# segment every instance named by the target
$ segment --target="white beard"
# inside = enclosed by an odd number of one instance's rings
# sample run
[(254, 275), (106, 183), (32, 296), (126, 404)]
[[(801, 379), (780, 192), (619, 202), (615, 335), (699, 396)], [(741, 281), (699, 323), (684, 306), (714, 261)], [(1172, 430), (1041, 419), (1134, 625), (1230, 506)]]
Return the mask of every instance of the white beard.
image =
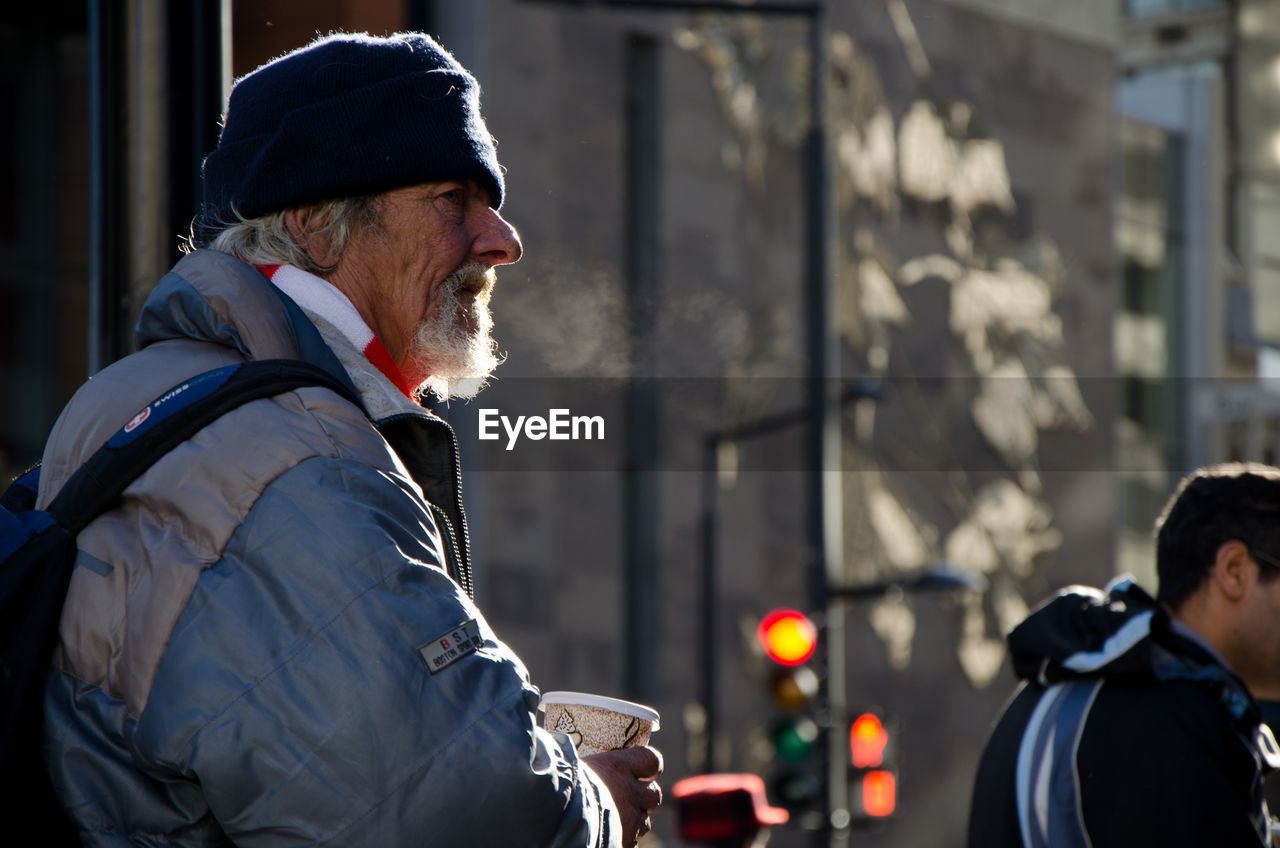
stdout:
[[(471, 399), (482, 390), (501, 360), (497, 355), (497, 343), (491, 336), (493, 321), (488, 306), (496, 277), (492, 269), (479, 262), (471, 262), (460, 267), (442, 282), (442, 302), (432, 317), (419, 325), (412, 340), (409, 355), (421, 372), (429, 375), (413, 392), (418, 398), (430, 391), (442, 400), (453, 398)], [(485, 287), (475, 295), (469, 310), (476, 325), (474, 333), (469, 331), (461, 316), (465, 308), (456, 293), (464, 288), (473, 288), (481, 280)]]

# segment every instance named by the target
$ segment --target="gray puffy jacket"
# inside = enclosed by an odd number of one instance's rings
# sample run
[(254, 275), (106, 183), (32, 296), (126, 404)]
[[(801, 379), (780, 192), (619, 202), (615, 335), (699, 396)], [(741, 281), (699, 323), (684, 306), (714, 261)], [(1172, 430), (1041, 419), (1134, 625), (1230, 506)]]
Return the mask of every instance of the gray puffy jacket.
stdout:
[(125, 494), (124, 503), (83, 530), (46, 695), (46, 753), (57, 790), (88, 845), (604, 846), (619, 843), (617, 813), (602, 782), (580, 763), (568, 739), (535, 727), (537, 692), (519, 658), (498, 639), (468, 596), (469, 569), (454, 442), (448, 426), (405, 398), (330, 326), (305, 314), (252, 267), (228, 255), (202, 250), (181, 260), (149, 297), (138, 325), (138, 352), (103, 370), (81, 388), (61, 414), (46, 448), (39, 504), (46, 505), (78, 464), (150, 401), (193, 374), (240, 361), (280, 357), (310, 360), (352, 380), (370, 416), (325, 388), (306, 388), (251, 402), (223, 416), (154, 465)]

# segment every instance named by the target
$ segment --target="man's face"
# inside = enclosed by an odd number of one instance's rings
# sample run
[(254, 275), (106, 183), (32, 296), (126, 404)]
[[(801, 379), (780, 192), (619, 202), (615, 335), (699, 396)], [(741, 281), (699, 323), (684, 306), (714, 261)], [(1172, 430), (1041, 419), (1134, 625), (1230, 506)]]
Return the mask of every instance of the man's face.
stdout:
[[(1239, 637), (1245, 648), (1247, 658), (1236, 671), (1257, 697), (1280, 700), (1280, 578), (1274, 578), (1274, 567), (1258, 562), (1258, 571), (1245, 602), (1237, 614), (1236, 625)], [(1262, 576), (1271, 576), (1273, 579), (1263, 580)]]
[(497, 364), (488, 307), (495, 280), (494, 267), (518, 261), (522, 250), (516, 231), (490, 206), (487, 193), (474, 181), (462, 180), (421, 184), (391, 191), (383, 195), (379, 228), (359, 234), (348, 245), (330, 281), (350, 297), (411, 384), (446, 395), (474, 395)]

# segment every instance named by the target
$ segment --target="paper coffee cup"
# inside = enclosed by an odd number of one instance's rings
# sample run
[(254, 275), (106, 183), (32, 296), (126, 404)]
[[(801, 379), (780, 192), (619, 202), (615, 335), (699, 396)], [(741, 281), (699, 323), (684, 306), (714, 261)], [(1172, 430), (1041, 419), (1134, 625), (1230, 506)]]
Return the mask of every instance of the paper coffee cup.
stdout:
[(652, 732), (660, 728), (659, 713), (650, 707), (627, 701), (588, 693), (555, 691), (542, 694), (541, 705), (544, 711), (543, 727), (548, 730), (567, 734), (573, 741), (580, 756), (587, 756), (601, 752), (648, 744)]

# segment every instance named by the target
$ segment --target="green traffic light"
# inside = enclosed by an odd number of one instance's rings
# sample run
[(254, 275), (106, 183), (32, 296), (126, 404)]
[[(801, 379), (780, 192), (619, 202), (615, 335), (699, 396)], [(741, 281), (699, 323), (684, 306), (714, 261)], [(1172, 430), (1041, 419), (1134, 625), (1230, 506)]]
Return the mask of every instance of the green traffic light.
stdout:
[(776, 726), (773, 738), (776, 759), (783, 762), (797, 764), (806, 761), (813, 753), (819, 734), (817, 724), (809, 717), (799, 717), (792, 720), (782, 722)]

